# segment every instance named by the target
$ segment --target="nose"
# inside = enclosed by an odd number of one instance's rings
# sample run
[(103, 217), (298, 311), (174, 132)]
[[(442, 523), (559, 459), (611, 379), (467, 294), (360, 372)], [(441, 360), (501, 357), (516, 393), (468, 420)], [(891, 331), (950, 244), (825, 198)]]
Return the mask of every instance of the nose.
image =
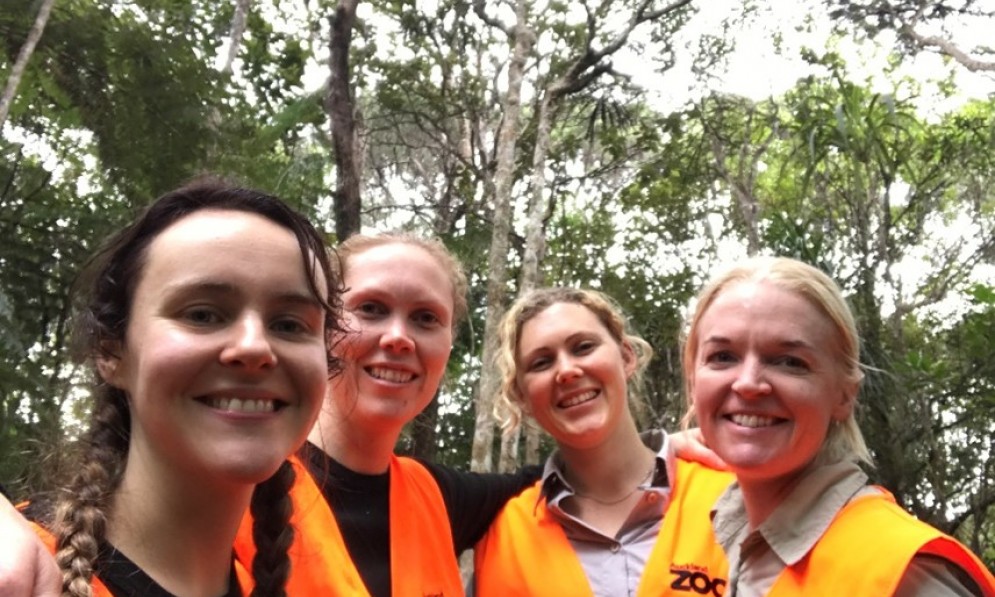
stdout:
[(583, 373), (576, 360), (568, 356), (562, 356), (557, 359), (557, 367), (555, 379), (558, 384), (567, 384), (581, 377)]
[(738, 374), (732, 385), (732, 390), (743, 397), (756, 397), (765, 395), (771, 392), (771, 387), (766, 378), (763, 364), (757, 359), (751, 358), (745, 360), (739, 368)]
[(415, 343), (409, 331), (407, 323), (403, 318), (396, 317), (388, 320), (387, 325), (380, 337), (380, 344), (382, 348), (388, 351), (401, 353), (413, 351), (415, 347)]
[(224, 364), (245, 367), (249, 369), (260, 369), (272, 367), (276, 364), (277, 358), (267, 332), (266, 324), (261, 317), (251, 314), (245, 314), (233, 323), (231, 339), (222, 352), (221, 359)]

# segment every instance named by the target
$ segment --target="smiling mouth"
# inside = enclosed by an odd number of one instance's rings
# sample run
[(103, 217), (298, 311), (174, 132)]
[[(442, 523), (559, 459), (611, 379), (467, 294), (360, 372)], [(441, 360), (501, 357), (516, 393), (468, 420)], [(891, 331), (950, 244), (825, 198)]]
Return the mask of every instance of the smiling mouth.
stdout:
[(590, 391), (579, 394), (560, 402), (557, 406), (560, 408), (567, 408), (581, 404), (594, 399), (600, 393), (596, 390), (590, 390)]
[(767, 416), (740, 414), (733, 414), (725, 416), (727, 419), (740, 426), (750, 428), (759, 428), (773, 426), (785, 420), (783, 419)]
[(221, 397), (222, 398), (212, 398), (201, 402), (214, 409), (226, 412), (241, 413), (271, 413), (283, 408), (286, 404), (277, 400), (253, 399), (245, 399)]
[(393, 383), (407, 383), (415, 378), (415, 374), (407, 371), (403, 371), (395, 369), (382, 367), (367, 367), (366, 371), (373, 378)]

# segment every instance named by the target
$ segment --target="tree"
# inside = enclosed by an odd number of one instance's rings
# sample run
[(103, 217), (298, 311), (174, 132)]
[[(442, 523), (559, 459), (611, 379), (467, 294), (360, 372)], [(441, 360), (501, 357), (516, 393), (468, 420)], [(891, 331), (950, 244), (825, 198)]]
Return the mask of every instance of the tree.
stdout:
[[(992, 104), (974, 105), (934, 126), (917, 117), (911, 102), (897, 94), (873, 92), (848, 80), (841, 62), (829, 55), (811, 58), (829, 67), (828, 78), (808, 77), (783, 98), (760, 105), (719, 97), (702, 102), (700, 132), (706, 139), (712, 175), (732, 200), (714, 203), (732, 234), (744, 239), (755, 233), (763, 251), (794, 256), (819, 266), (840, 281), (856, 312), (862, 337), (862, 359), (868, 366), (861, 396), (861, 424), (878, 465), (871, 474), (919, 517), (951, 533), (967, 533), (967, 528), (984, 530), (992, 503), (988, 483), (977, 475), (990, 467), (991, 419), (977, 414), (985, 405), (984, 393), (962, 385), (966, 376), (950, 372), (950, 346), (933, 335), (958, 321), (936, 317), (936, 304), (962, 297), (979, 274), (978, 265), (992, 258), (995, 237), (988, 186), (994, 169), (990, 153), (982, 149), (993, 143)], [(736, 196), (741, 179), (728, 174), (745, 170), (749, 193), (756, 201), (755, 221), (743, 219)], [(946, 233), (943, 223), (958, 218), (973, 220), (970, 243)], [(924, 276), (910, 276), (909, 264), (924, 261)]]
[(526, 0), (518, 0), (515, 5), (516, 24), (508, 26), (487, 15), (482, 1), (478, 0), (473, 7), (484, 22), (505, 32), (513, 48), (508, 69), (508, 82), (503, 104), (504, 121), (499, 133), (496, 151), (496, 170), (490, 187), (493, 191), (493, 211), (491, 240), (488, 263), (487, 292), (487, 304), (481, 374), (475, 401), (476, 421), (471, 462), (471, 470), (492, 471), (493, 405), (500, 381), (495, 367), (498, 348), (497, 330), (505, 302), (506, 291), (508, 243), (511, 230), (511, 206), (512, 178), (515, 165), (518, 124), (521, 113), (521, 93), (526, 60), (535, 42), (535, 34), (527, 24), (529, 4)]
[(360, 193), (360, 180), (362, 175), (361, 156), (356, 128), (356, 109), (351, 87), (349, 56), (358, 0), (341, 0), (330, 20), (331, 26), (328, 91), (325, 107), (331, 123), (336, 169), (336, 189), (334, 193), (335, 228), (337, 238), (341, 241), (359, 231), (361, 202)]
[(36, 45), (43, 32), (55, 2), (55, 0), (43, 0), (34, 22), (20, 51), (8, 77), (8, 81), (0, 98), (0, 130), (6, 120), (12, 103), (25, 68), (33, 53)]
[(896, 32), (900, 50), (906, 53), (913, 54), (923, 50), (934, 50), (952, 59), (969, 71), (995, 71), (995, 62), (992, 58), (992, 49), (982, 45), (965, 49), (958, 41), (957, 25), (962, 21), (974, 22), (976, 27), (989, 29), (995, 22), (995, 10), (976, 0), (945, 0), (940, 2), (923, 0), (865, 0), (861, 1), (843, 0), (829, 0), (830, 18), (836, 21), (852, 24), (874, 36), (883, 30)]

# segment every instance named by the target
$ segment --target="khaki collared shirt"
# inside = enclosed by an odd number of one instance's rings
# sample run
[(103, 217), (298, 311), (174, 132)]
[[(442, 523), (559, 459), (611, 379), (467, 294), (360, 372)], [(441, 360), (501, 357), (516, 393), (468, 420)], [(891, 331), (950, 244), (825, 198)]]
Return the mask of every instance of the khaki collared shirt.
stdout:
[[(810, 469), (802, 478), (791, 493), (756, 530), (750, 530), (739, 483), (732, 484), (716, 503), (711, 514), (716, 537), (726, 553), (729, 563), (729, 582), (724, 597), (760, 597), (766, 594), (785, 567), (796, 564), (809, 552), (823, 535), (838, 512), (853, 498), (877, 490), (867, 484), (867, 477), (855, 463), (845, 462)], [(932, 556), (915, 556), (895, 593), (896, 597), (955, 596), (960, 597), (980, 596), (980, 591), (962, 570), (948, 561)]]
[(645, 567), (657, 538), (670, 495), (670, 480), (674, 474), (675, 460), (670, 450), (667, 435), (663, 431), (654, 430), (640, 434), (643, 443), (656, 453), (656, 468), (649, 482), (639, 487), (644, 494), (615, 536), (608, 536), (565, 511), (562, 506), (564, 500), (574, 495), (574, 490), (565, 479), (562, 465), (557, 452), (551, 455), (545, 465), (541, 495), (546, 499), (549, 512), (561, 525), (576, 554), (589, 581), (594, 595), (601, 597), (635, 596)]

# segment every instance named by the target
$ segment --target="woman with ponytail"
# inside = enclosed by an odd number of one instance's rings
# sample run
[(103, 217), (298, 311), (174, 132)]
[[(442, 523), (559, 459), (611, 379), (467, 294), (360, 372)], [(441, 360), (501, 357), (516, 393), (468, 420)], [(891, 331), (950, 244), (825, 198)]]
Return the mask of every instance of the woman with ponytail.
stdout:
[[(287, 550), (293, 539), (289, 492), (295, 472), (285, 459), (302, 445), (316, 417), (336, 361), (328, 356), (329, 338), (339, 330), (339, 285), (321, 236), (306, 219), (272, 196), (202, 179), (159, 198), (130, 225), (109, 240), (88, 267), (77, 305), (77, 343), (97, 374), (91, 424), (82, 438), (76, 475), (51, 509), (36, 501), (27, 513), (48, 530), (38, 530), (53, 549), (63, 577), (63, 594), (74, 597), (134, 595), (196, 597), (284, 595), (289, 569)], [(232, 543), (247, 508), (256, 522), (252, 531), (257, 550), (249, 572), (233, 558)]]

